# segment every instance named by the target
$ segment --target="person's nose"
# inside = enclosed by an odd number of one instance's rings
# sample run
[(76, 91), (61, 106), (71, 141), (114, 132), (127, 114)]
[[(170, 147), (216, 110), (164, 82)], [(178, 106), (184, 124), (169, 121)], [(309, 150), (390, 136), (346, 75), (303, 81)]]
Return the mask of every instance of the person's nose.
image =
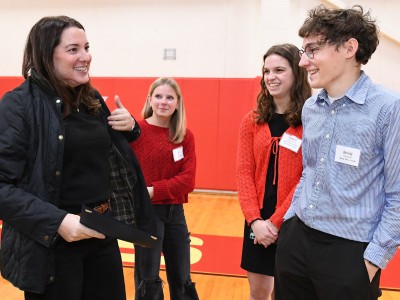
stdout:
[(299, 65), (300, 67), (304, 67), (308, 65), (309, 64), (309, 60), (310, 60), (306, 54), (304, 53), (303, 53), (300, 58)]
[(85, 61), (90, 62), (92, 58), (91, 53), (84, 50), (81, 52), (80, 59), (81, 61)]
[(270, 72), (267, 76), (267, 80), (269, 81), (275, 79), (276, 78), (276, 74), (274, 72)]

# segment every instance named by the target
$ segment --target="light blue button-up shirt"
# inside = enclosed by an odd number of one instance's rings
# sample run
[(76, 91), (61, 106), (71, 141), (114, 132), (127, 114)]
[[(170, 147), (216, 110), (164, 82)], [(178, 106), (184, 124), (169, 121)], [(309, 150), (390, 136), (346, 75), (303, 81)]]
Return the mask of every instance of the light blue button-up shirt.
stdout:
[(348, 239), (369, 243), (363, 257), (384, 269), (394, 255), (400, 242), (400, 94), (373, 83), (365, 73), (361, 71), (361, 76), (343, 97), (331, 103), (325, 90), (307, 100), (302, 110), (303, 134), (302, 152), (303, 156), (303, 173), (289, 209), (284, 219), (288, 219), (296, 214), (308, 226), (317, 230)]

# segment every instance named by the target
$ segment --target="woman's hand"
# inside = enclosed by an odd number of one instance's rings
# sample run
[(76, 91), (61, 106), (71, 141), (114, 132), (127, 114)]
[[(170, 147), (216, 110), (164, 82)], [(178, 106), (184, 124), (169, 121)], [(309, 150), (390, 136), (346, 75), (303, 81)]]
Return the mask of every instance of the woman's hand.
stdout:
[(256, 221), (252, 223), (251, 227), (255, 236), (254, 243), (256, 244), (257, 243), (262, 245), (265, 247), (267, 247), (276, 241), (278, 237), (278, 229), (272, 223), (270, 220), (256, 220)]
[(73, 214), (67, 214), (61, 223), (58, 229), (58, 233), (62, 238), (68, 242), (72, 242), (81, 240), (85, 239), (94, 238), (104, 239), (105, 235), (102, 234), (81, 224), (80, 221), (80, 216)]
[(108, 122), (111, 127), (115, 130), (122, 131), (131, 131), (136, 123), (128, 111), (122, 104), (120, 99), (118, 95), (116, 95), (114, 99), (117, 107), (111, 114), (108, 118)]
[(151, 200), (154, 196), (154, 187), (152, 186), (148, 186), (150, 187), (147, 187), (148, 192), (150, 196), (150, 198)]

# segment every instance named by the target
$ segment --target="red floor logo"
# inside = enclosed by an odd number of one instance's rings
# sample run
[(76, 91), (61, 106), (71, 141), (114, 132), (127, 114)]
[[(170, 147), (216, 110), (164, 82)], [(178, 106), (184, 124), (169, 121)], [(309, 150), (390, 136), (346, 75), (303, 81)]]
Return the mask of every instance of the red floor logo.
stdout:
[[(193, 234), (191, 236), (191, 271), (197, 273), (203, 273), (236, 276), (245, 276), (245, 272), (240, 266), (242, 243), (242, 238), (236, 237), (218, 236)], [(134, 266), (134, 250), (132, 244), (123, 241), (119, 241), (123, 262), (125, 266)], [(161, 263), (161, 268), (165, 268), (165, 263), (162, 256)]]

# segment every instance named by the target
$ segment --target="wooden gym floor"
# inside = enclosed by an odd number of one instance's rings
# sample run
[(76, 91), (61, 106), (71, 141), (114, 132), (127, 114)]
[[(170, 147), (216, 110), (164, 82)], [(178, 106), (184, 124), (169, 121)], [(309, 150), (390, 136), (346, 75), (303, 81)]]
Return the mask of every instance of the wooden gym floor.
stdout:
[[(236, 195), (224, 194), (198, 193), (196, 192), (189, 195), (189, 203), (184, 205), (189, 229), (192, 233), (209, 235), (242, 237), (243, 218)], [(192, 278), (196, 285), (200, 300), (249, 300), (249, 291), (247, 279), (243, 277), (236, 277), (228, 276), (199, 274), (193, 273)], [(23, 293), (17, 289), (0, 277), (0, 300), (23, 300)], [(127, 293), (127, 300), (134, 300), (133, 268), (125, 266), (124, 270)], [(379, 300), (400, 300), (400, 291), (390, 291), (384, 290), (383, 295)], [(168, 284), (166, 283), (164, 287), (165, 300), (170, 300), (169, 295)], [(167, 283), (165, 272), (165, 271), (161, 271), (161, 277)]]

